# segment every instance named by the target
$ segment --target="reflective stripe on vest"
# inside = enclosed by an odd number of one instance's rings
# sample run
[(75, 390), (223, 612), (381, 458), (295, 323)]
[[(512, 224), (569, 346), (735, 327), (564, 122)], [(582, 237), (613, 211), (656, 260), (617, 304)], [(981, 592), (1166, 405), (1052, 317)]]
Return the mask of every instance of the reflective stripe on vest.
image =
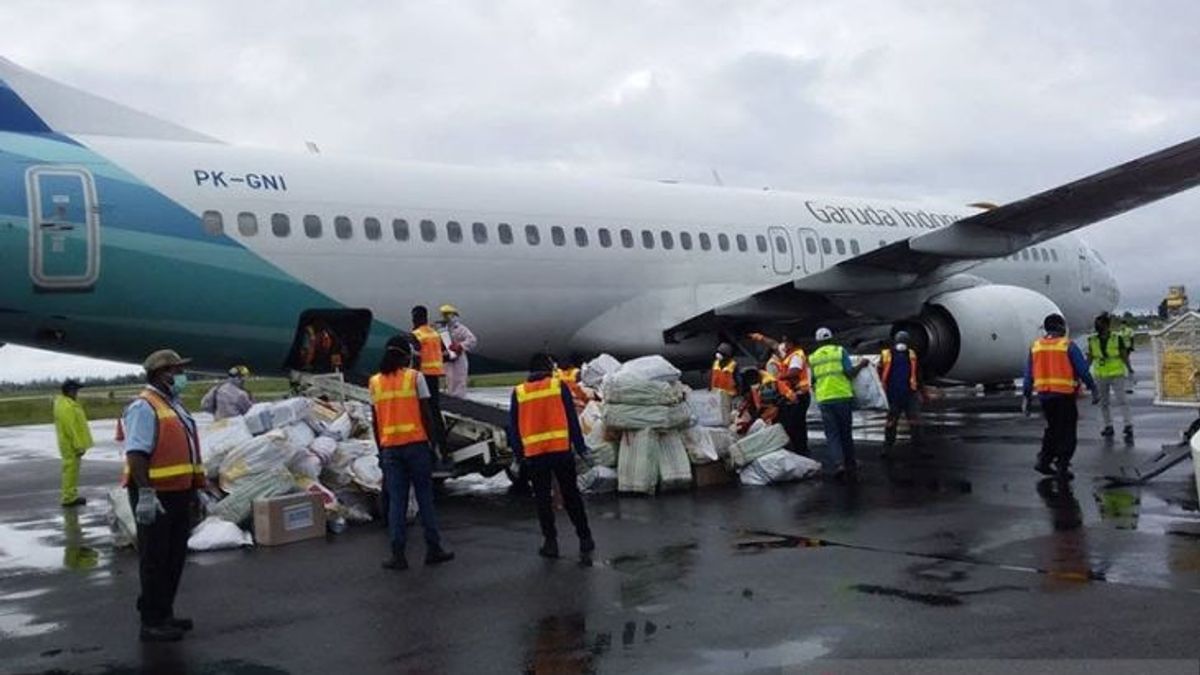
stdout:
[(797, 401), (797, 395), (787, 382), (774, 376), (766, 370), (761, 370), (759, 384), (756, 388), (752, 390), (755, 397), (756, 406), (761, 407), (762, 403), (761, 398), (761, 392), (762, 388), (770, 385), (774, 386), (775, 390), (788, 402), (793, 403)]
[(1102, 350), (1099, 335), (1094, 335), (1088, 338), (1088, 347), (1095, 375), (1106, 379), (1121, 377), (1127, 374), (1122, 355), (1121, 338), (1111, 332)]
[(718, 359), (713, 362), (710, 378), (710, 390), (724, 391), (728, 393), (732, 396), (737, 394), (736, 379), (735, 380), (736, 362), (731, 359), (727, 365), (721, 366), (721, 360)]
[[(202, 488), (206, 485), (205, 473), (201, 457), (198, 437), (180, 418), (169, 402), (156, 390), (148, 388), (139, 393), (138, 398), (147, 402), (155, 413), (156, 425), (153, 448), (149, 458), (148, 471), (151, 487), (158, 491), (168, 492)], [(122, 485), (128, 486), (130, 482), (129, 467), (126, 460)]]
[[(918, 362), (915, 352), (910, 349), (906, 352), (909, 359), (909, 387), (910, 391), (917, 391), (918, 387), (918, 380), (917, 376)], [(892, 349), (884, 349), (881, 354), (881, 365), (882, 369), (881, 380), (886, 389), (891, 369), (892, 357)]]
[(1075, 393), (1077, 386), (1074, 370), (1068, 352), (1070, 342), (1067, 337), (1059, 338), (1042, 338), (1034, 342), (1031, 348), (1032, 362), (1033, 389), (1040, 394), (1064, 394), (1071, 395)]
[(809, 356), (810, 365), (815, 382), (815, 397), (818, 403), (847, 400), (853, 399), (854, 395), (852, 383), (844, 371), (844, 349), (836, 345), (824, 345)]
[(427, 323), (413, 330), (413, 335), (418, 338), (420, 345), (420, 373), (431, 376), (444, 376), (443, 350), (444, 346), (440, 334)]
[(378, 373), (369, 379), (369, 389), (374, 407), (374, 413), (381, 447), (395, 447), (427, 441), (428, 437), (423, 424), (417, 385), (417, 370), (405, 368), (389, 374)]
[(517, 410), (516, 414), (518, 425), (517, 434), (520, 438), (525, 458), (539, 455), (570, 450), (570, 439), (568, 417), (562, 398), (562, 383), (556, 378), (549, 377), (538, 381), (524, 383), (516, 387)]
[(554, 375), (563, 382), (570, 383), (574, 383), (578, 381), (578, 376), (580, 372), (580, 368), (575, 367), (564, 369), (556, 369)]

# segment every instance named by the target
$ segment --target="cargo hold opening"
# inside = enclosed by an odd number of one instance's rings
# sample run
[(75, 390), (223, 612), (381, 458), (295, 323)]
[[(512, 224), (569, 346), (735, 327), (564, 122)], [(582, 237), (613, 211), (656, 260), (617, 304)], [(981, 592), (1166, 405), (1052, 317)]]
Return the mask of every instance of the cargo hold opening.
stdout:
[(293, 342), (284, 365), (285, 369), (314, 373), (341, 371), (352, 371), (366, 342), (372, 322), (372, 312), (365, 309), (311, 309), (303, 312), (299, 318)]

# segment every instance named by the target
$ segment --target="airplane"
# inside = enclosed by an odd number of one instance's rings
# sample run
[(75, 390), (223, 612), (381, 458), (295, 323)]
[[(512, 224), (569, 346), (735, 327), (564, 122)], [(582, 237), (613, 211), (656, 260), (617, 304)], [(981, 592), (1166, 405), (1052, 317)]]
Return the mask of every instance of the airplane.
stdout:
[(0, 58), (0, 341), (129, 362), (167, 346), (195, 359), (196, 368), (219, 371), (239, 362), (265, 373), (296, 367), (304, 327), (319, 319), (334, 329), (347, 344), (350, 371), (371, 372), (388, 337), (408, 329), (411, 306), (455, 303), (480, 340), (474, 369), (515, 369), (536, 349), (561, 354), (661, 355), (680, 363), (707, 364), (719, 339), (743, 343), (750, 330), (806, 338), (819, 326), (829, 326), (849, 345), (877, 344), (897, 329), (908, 329), (930, 377), (969, 383), (1005, 381), (1019, 374), (1045, 315), (1061, 311), (1076, 332), (1119, 303), (1118, 285), (1103, 258), (1076, 236), (1079, 228), (1187, 189), (1200, 182), (1200, 137), (1012, 203), (957, 206), (507, 170), (501, 171), (238, 147), (56, 82)]

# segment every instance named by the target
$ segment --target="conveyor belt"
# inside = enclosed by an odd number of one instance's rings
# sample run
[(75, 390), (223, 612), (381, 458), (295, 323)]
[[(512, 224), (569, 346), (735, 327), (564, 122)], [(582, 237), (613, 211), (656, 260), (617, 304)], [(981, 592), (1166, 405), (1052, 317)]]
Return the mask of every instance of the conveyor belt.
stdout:
[(508, 411), (494, 406), (451, 396), (443, 393), (440, 398), (440, 405), (443, 412), (452, 414), (503, 429), (509, 425), (509, 415)]

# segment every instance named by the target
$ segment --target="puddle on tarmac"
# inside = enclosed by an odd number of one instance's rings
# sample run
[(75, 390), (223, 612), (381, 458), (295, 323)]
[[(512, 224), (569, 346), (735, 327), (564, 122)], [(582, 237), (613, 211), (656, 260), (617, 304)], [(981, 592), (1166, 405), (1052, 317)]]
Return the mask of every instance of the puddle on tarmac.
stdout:
[(51, 622), (44, 623), (38, 622), (33, 615), (17, 612), (0, 614), (0, 636), (8, 638), (20, 638), (41, 635), (59, 629), (59, 624)]
[(695, 653), (706, 662), (698, 667), (688, 667), (688, 673), (725, 673), (777, 669), (810, 663), (828, 655), (831, 650), (825, 638), (812, 638), (804, 640), (787, 641), (769, 647), (749, 649), (702, 649)]
[(544, 617), (538, 622), (532, 634), (524, 666), (524, 672), (531, 673), (578, 674), (595, 672), (595, 659), (609, 650), (612, 645), (612, 634), (607, 632), (592, 634), (588, 632), (586, 616), (580, 614)]
[(696, 562), (698, 546), (697, 542), (686, 542), (662, 547), (651, 553), (628, 554), (615, 557), (608, 562), (609, 566), (622, 574), (620, 585), (621, 606), (625, 608), (652, 606), (668, 590), (686, 589), (686, 579), (690, 574)]
[(0, 523), (0, 571), (49, 571), (63, 568), (84, 571), (96, 568), (101, 562), (101, 543), (106, 547), (111, 538), (99, 512), (80, 514), (77, 509), (64, 509), (58, 517), (19, 523)]

